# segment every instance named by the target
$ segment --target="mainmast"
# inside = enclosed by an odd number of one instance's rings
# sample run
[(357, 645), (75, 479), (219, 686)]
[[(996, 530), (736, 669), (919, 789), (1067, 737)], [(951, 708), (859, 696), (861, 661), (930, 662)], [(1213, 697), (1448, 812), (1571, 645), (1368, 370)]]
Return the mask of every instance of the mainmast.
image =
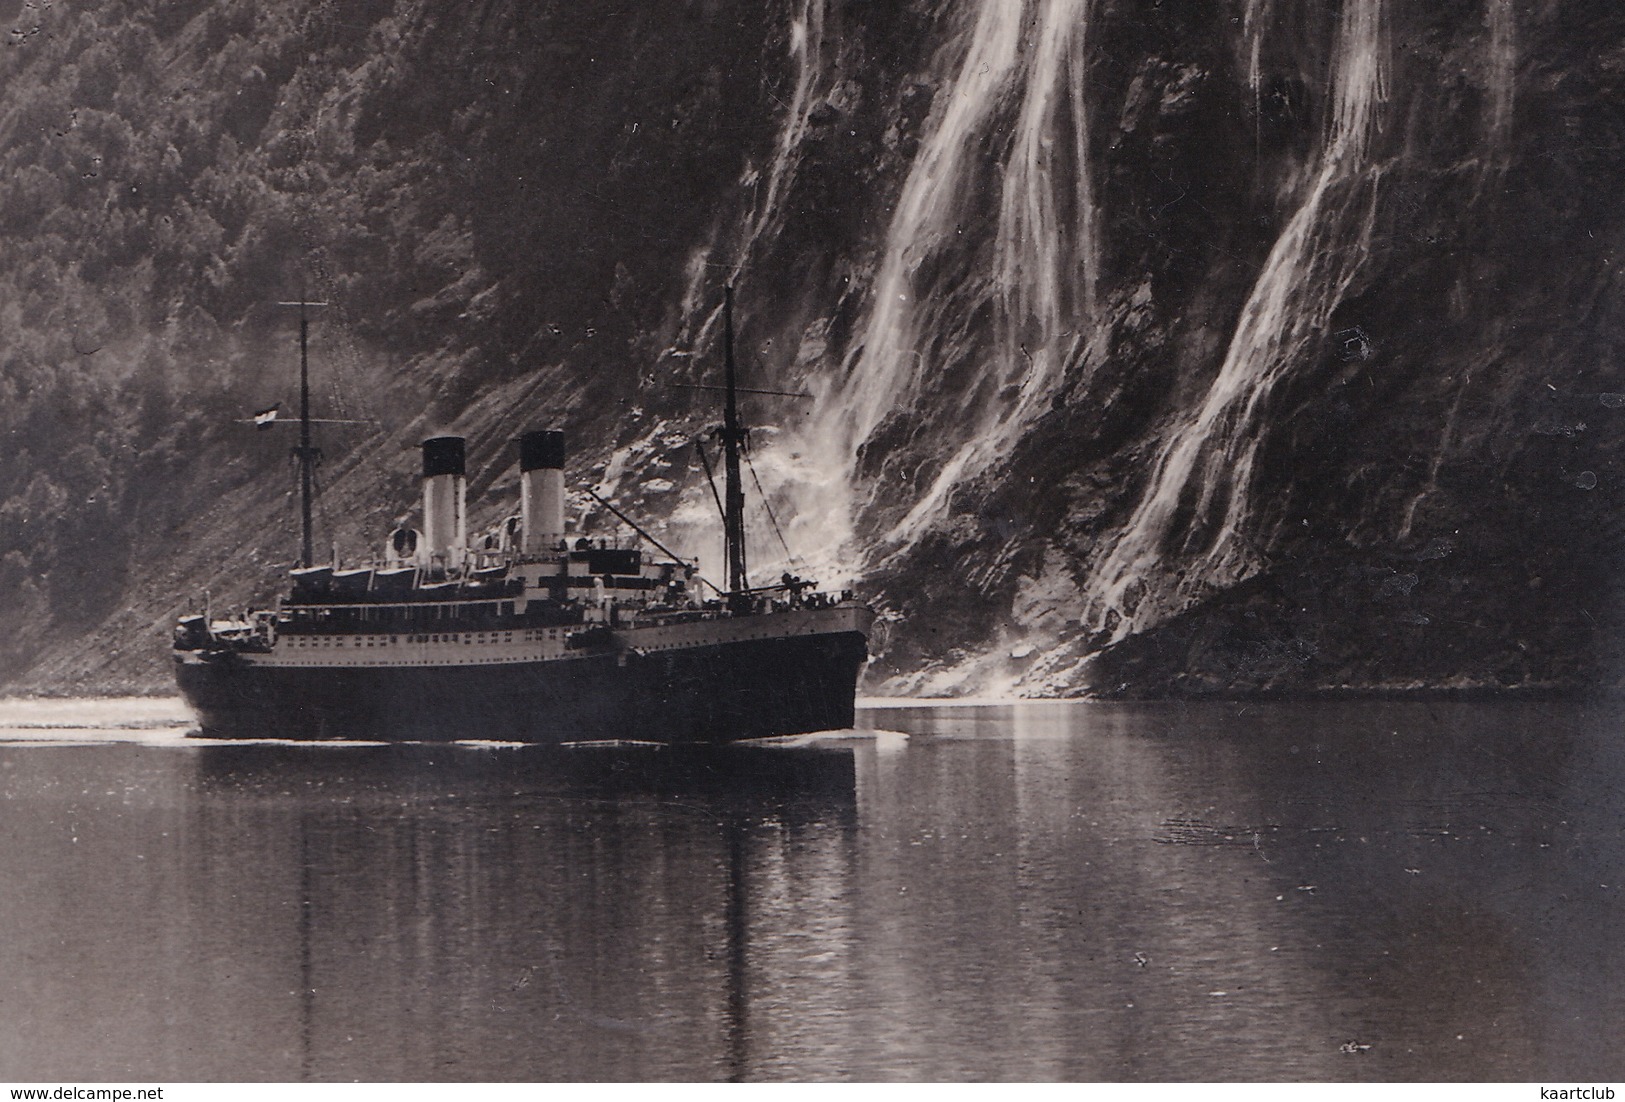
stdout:
[(724, 340), (726, 397), (724, 425), (720, 433), (725, 452), (725, 499), (724, 520), (727, 567), (727, 589), (732, 597), (744, 593), (748, 588), (744, 523), (744, 499), (740, 465), (741, 452), (749, 432), (741, 426), (737, 404), (736, 370), (733, 345), (732, 290), (730, 286), (725, 289), (724, 314)]
[(296, 302), (278, 302), (279, 306), (295, 306), (299, 307), (300, 385), (300, 444), (292, 451), (299, 464), (301, 501), (301, 566), (308, 567), (314, 564), (313, 531), (313, 517), (314, 469), (321, 453), (312, 443), (308, 357), (308, 308), (327, 306), (325, 302), (306, 301), (303, 296)]

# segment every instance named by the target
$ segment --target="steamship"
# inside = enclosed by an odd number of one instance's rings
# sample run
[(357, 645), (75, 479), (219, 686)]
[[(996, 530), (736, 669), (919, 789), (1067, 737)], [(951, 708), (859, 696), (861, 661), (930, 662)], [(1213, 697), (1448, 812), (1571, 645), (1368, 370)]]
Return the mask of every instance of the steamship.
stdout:
[(172, 643), (177, 682), (205, 737), (428, 741), (489, 740), (552, 744), (614, 740), (703, 744), (851, 727), (857, 678), (865, 661), (874, 612), (848, 592), (831, 594), (787, 573), (773, 586), (747, 582), (741, 456), (749, 437), (739, 418), (732, 340), (731, 295), (725, 302), (726, 417), (712, 435), (722, 451), (725, 487), (720, 497), (728, 584), (708, 589), (694, 562), (672, 554), (609, 502), (591, 495), (638, 535), (604, 540), (565, 533), (564, 434), (553, 428), (527, 432), (517, 440), (521, 475), (518, 511), (489, 538), (470, 543), (465, 516), (465, 441), (457, 436), (436, 436), (421, 443), (423, 528), (397, 528), (373, 562), (317, 564), (313, 561), (310, 501), (316, 450), (311, 443), (306, 304), (300, 305), (301, 386), (299, 459), (303, 529), (302, 559), (291, 571), (289, 590), (274, 606), (219, 620), (204, 612), (179, 618)]

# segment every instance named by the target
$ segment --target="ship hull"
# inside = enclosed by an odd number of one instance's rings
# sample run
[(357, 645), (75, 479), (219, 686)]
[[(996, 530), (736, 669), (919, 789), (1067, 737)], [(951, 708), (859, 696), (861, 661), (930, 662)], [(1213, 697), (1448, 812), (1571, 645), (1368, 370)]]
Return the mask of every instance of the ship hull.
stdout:
[(215, 661), (180, 660), (176, 670), (179, 688), (200, 719), (201, 735), (218, 738), (358, 739), (392, 741), (492, 740), (552, 744), (613, 739), (673, 743), (714, 743), (851, 727), (857, 678), (868, 653), (863, 631), (843, 631), (677, 647), (649, 654), (625, 649), (559, 660), (447, 666), (289, 667), (258, 663), (246, 654)]

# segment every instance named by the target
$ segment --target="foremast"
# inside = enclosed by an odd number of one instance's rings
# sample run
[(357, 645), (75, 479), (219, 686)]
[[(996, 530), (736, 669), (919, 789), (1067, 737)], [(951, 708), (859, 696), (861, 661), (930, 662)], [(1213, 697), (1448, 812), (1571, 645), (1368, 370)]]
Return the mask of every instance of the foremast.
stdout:
[(301, 548), (300, 567), (311, 567), (314, 563), (313, 524), (314, 472), (321, 451), (313, 446), (308, 357), (309, 308), (326, 306), (328, 303), (305, 300), (303, 294), (298, 302), (278, 302), (279, 306), (299, 308), (300, 385), (300, 442), (292, 451), (298, 463), (301, 499)]

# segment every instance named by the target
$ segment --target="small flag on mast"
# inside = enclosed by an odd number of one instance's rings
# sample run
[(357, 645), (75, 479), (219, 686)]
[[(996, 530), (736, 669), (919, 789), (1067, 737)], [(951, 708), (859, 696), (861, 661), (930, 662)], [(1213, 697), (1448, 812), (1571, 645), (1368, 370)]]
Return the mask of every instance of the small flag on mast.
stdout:
[(279, 413), (280, 403), (267, 409), (254, 414), (252, 420), (256, 428), (265, 429), (272, 427), (277, 419)]

